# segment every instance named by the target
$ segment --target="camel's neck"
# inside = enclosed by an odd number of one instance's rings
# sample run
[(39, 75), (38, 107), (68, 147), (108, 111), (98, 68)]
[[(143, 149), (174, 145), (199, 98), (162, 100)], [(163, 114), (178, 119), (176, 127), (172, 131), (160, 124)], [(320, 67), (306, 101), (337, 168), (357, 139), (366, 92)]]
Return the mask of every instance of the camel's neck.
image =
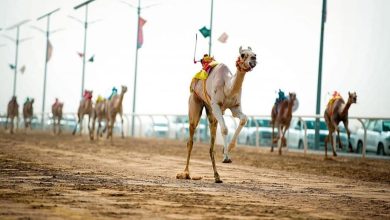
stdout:
[(288, 101), (287, 116), (292, 115), (292, 109), (294, 102), (292, 99), (289, 99)]
[(123, 93), (122, 91), (119, 97), (119, 100), (117, 104), (117, 106), (121, 106), (122, 104), (123, 99), (124, 95), (124, 91)]
[(344, 105), (344, 108), (342, 110), (340, 115), (342, 116), (340, 117), (345, 117), (348, 113), (348, 111), (352, 103), (349, 101)]
[(237, 69), (236, 74), (234, 75), (232, 79), (230, 91), (228, 92), (228, 96), (233, 96), (237, 94), (241, 91), (242, 86), (245, 76), (246, 71), (241, 71)]

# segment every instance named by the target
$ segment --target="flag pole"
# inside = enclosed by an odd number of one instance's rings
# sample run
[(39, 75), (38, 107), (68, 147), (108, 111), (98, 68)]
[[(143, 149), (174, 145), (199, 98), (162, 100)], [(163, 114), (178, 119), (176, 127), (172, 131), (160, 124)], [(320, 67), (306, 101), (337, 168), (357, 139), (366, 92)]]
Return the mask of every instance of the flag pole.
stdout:
[[(16, 45), (15, 62), (14, 69), (14, 75), (13, 92), (13, 96), (16, 96), (17, 75), (18, 65), (18, 54), (19, 40), (20, 26), (30, 21), (29, 19), (18, 23), (12, 26), (7, 28), (6, 30), (10, 30), (14, 28), (16, 28), (16, 37), (15, 41)], [(14, 40), (11, 38), (10, 38), (10, 39)]]
[(18, 55), (19, 39), (19, 32), (20, 26), (17, 26), (16, 44), (15, 62), (14, 77), (13, 92), (13, 96), (17, 95), (16, 94), (16, 85), (17, 77), (18, 61)]
[(133, 85), (133, 96), (132, 115), (132, 126), (131, 133), (132, 137), (134, 137), (135, 129), (135, 123), (134, 118), (135, 120), (136, 104), (136, 93), (137, 79), (138, 61), (138, 54), (139, 44), (138, 46), (139, 38), (140, 18), (141, 6), (141, 2), (142, 1), (138, 0), (137, 15), (137, 38), (136, 43), (135, 62), (134, 80)]
[(82, 76), (81, 95), (81, 98), (83, 95), (85, 79), (85, 63), (86, 51), (87, 37), (88, 19), (88, 7), (89, 3), (90, 3), (96, 0), (89, 0), (85, 2), (78, 5), (74, 7), (74, 10), (76, 10), (84, 6), (85, 6), (85, 12), (84, 29), (84, 42), (83, 55), (83, 59)]
[(44, 76), (43, 89), (42, 108), (42, 114), (41, 123), (43, 129), (44, 127), (44, 118), (45, 108), (46, 90), (46, 86), (47, 72), (48, 54), (48, 48), (50, 32), (50, 15), (60, 10), (60, 8), (58, 8), (36, 19), (39, 20), (40, 20), (46, 17), (47, 17), (46, 39), (46, 54), (45, 59)]
[[(317, 95), (316, 111), (316, 115), (320, 115), (321, 101), (321, 95), (322, 75), (322, 70), (323, 50), (324, 30), (326, 20), (326, 16), (327, 0), (323, 0), (322, 9), (321, 31), (320, 40), (319, 62), (318, 74)], [(320, 124), (319, 118), (316, 118), (315, 133), (315, 148), (318, 149), (320, 140), (319, 135), (319, 122)]]
[(211, 6), (210, 21), (210, 29), (209, 44), (209, 55), (211, 56), (212, 40), (212, 31), (213, 15), (213, 1), (215, 0), (211, 0)]

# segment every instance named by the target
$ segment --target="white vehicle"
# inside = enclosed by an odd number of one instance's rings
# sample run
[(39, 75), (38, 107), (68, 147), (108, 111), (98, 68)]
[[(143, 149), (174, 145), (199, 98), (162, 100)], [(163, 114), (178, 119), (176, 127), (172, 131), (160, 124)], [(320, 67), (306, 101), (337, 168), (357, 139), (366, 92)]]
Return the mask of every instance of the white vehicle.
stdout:
[[(369, 120), (366, 124), (367, 131), (366, 148), (366, 152), (374, 152), (379, 155), (390, 155), (390, 120)], [(357, 153), (361, 153), (363, 148), (364, 130), (363, 128), (359, 128), (356, 134), (351, 139), (352, 144), (356, 150)]]
[(162, 117), (153, 117), (152, 123), (151, 124), (146, 131), (146, 133), (145, 133), (147, 137), (151, 137), (166, 138), (168, 137), (169, 128), (168, 125), (168, 121), (166, 118)]
[[(320, 137), (319, 144), (318, 148), (315, 147), (315, 127), (316, 119), (302, 119), (305, 121), (307, 129), (306, 131), (308, 147), (310, 149), (324, 149), (325, 143), (324, 141), (328, 134), (328, 130), (325, 121), (321, 119), (319, 129), (320, 127), (319, 133)], [(297, 118), (293, 118), (288, 131), (286, 135), (287, 140), (287, 144), (289, 148), (293, 148), (304, 149), (304, 127), (302, 123)], [(344, 149), (348, 149), (347, 140), (347, 136), (344, 126), (340, 125), (340, 136), (342, 144)], [(331, 149), (331, 143), (328, 143), (328, 149)], [(337, 140), (336, 141), (336, 150), (338, 145)]]
[[(175, 139), (182, 140), (187, 140), (189, 136), (189, 125), (188, 116), (183, 116), (185, 117), (179, 117), (175, 118), (173, 123), (172, 124), (172, 128), (174, 132)], [(209, 130), (207, 125), (206, 127), (207, 121), (205, 117), (201, 117), (200, 121), (196, 129), (194, 139), (198, 141), (207, 141), (209, 136)]]
[(270, 119), (268, 118), (255, 118), (249, 117), (246, 125), (242, 130), (238, 138), (238, 143), (241, 144), (251, 145), (256, 146), (258, 141), (258, 146), (271, 146), (271, 142), (272, 128), (270, 124)]

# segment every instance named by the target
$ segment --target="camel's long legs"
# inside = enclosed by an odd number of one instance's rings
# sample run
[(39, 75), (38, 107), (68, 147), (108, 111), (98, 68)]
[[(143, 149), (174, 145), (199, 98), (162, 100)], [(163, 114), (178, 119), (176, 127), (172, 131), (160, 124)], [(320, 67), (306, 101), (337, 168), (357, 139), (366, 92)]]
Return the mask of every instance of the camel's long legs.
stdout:
[(181, 173), (177, 174), (177, 178), (180, 179), (189, 179), (191, 178), (189, 172), (189, 164), (192, 150), (193, 146), (193, 139), (197, 125), (198, 125), (202, 112), (203, 106), (203, 102), (201, 101), (192, 93), (189, 99), (189, 138), (187, 142), (187, 157), (185, 169), (184, 169), (183, 173)]
[(350, 132), (348, 124), (348, 120), (347, 120), (343, 121), (343, 123), (347, 134), (348, 140), (348, 144), (347, 142), (349, 149), (350, 150), (348, 151), (353, 152), (352, 145), (351, 147), (350, 140)]
[(230, 153), (232, 149), (236, 146), (237, 139), (242, 129), (245, 125), (246, 124), (248, 119), (246, 115), (242, 113), (241, 107), (239, 106), (240, 107), (231, 108), (231, 111), (234, 117), (236, 117), (240, 120), (239, 125), (236, 130), (231, 141), (229, 145), (228, 152)]
[(77, 130), (78, 124), (80, 123), (80, 119), (79, 118), (76, 124), (74, 129), (73, 130), (72, 135), (76, 135), (75, 134)]
[(209, 151), (214, 173), (215, 182), (218, 183), (222, 183), (222, 181), (220, 178), (219, 174), (218, 174), (215, 162), (215, 152), (214, 148), (216, 136), (216, 133), (218, 122), (210, 110), (206, 108), (206, 111), (208, 119), (210, 126), (210, 133), (211, 137), (210, 142), (210, 151)]
[(124, 138), (124, 134), (123, 123), (123, 116), (122, 109), (119, 113), (121, 120), (121, 137)]
[(281, 155), (281, 150), (282, 144), (283, 140), (282, 142), (283, 134), (283, 128), (282, 124), (279, 124), (278, 127), (278, 142), (281, 142), (277, 144), (279, 145), (278, 148), (279, 155)]
[(221, 132), (223, 137), (224, 144), (223, 153), (224, 156), (223, 163), (230, 163), (232, 162), (230, 158), (229, 159), (228, 142), (227, 138), (228, 130), (224, 120), (220, 106), (216, 103), (212, 103), (212, 111), (218, 122), (221, 128)]
[(274, 139), (274, 132), (275, 126), (275, 122), (273, 122), (272, 125), (272, 129), (271, 144), (271, 152), (273, 152), (274, 148), (275, 140), (277, 144), (277, 139)]

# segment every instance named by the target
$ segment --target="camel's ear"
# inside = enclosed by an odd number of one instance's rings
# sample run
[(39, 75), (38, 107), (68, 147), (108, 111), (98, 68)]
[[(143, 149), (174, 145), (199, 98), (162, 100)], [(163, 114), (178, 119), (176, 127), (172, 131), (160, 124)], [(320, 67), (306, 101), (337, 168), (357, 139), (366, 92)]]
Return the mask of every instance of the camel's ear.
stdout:
[(252, 48), (248, 46), (248, 50), (252, 51)]
[(240, 55), (242, 52), (242, 46), (240, 46), (239, 51)]
[(348, 95), (351, 96), (350, 90), (349, 92), (348, 90)]

